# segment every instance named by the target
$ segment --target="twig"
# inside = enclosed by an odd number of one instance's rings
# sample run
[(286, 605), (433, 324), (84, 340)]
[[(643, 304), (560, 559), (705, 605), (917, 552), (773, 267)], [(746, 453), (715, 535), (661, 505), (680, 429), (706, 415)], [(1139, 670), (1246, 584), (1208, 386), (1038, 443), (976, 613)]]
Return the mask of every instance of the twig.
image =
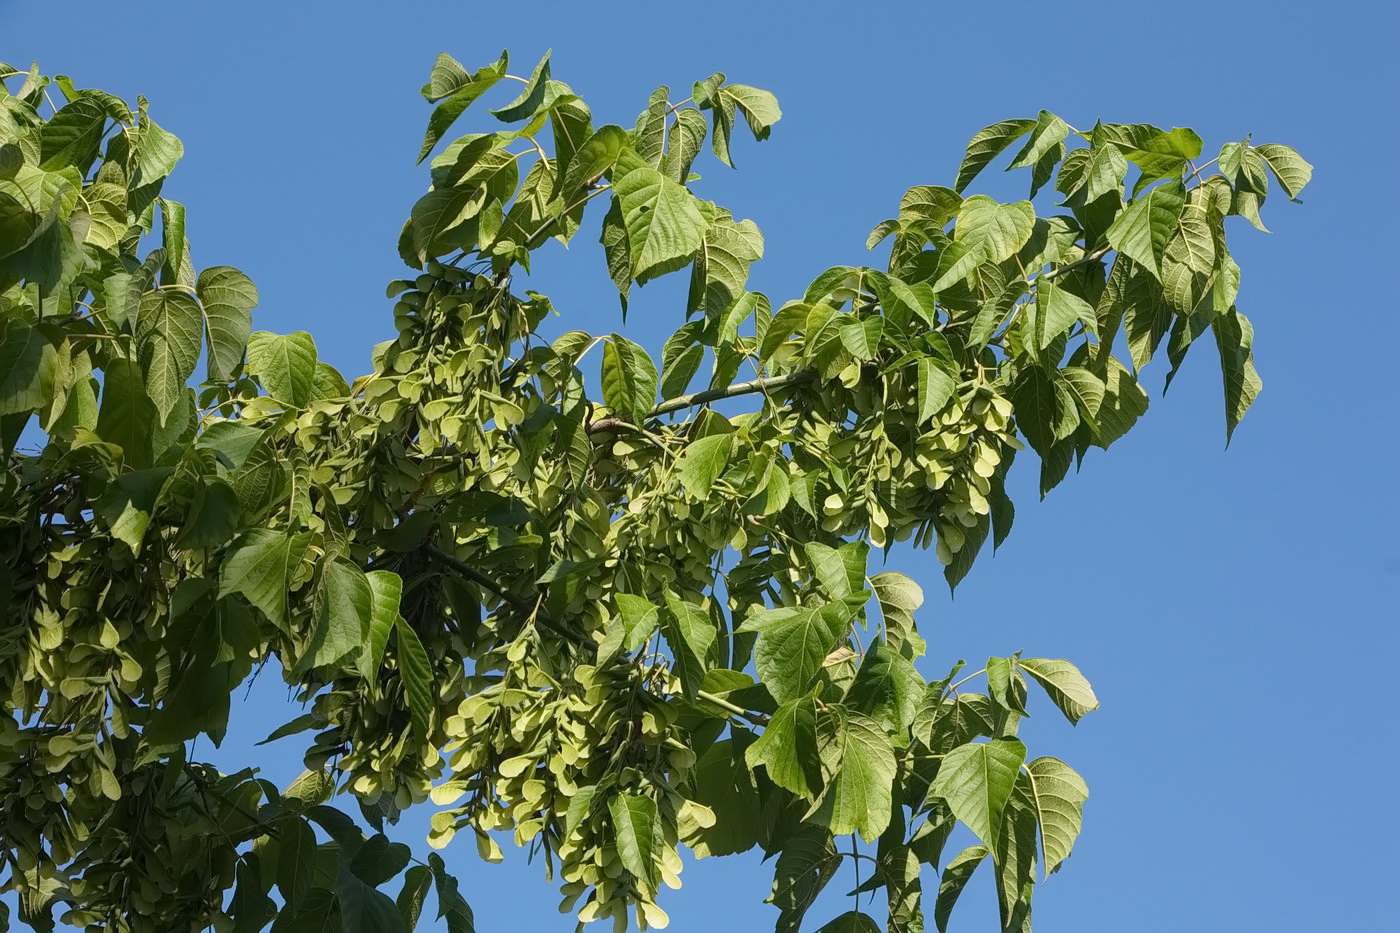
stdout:
[[(644, 420), (658, 417), (675, 411), (707, 404), (714, 401), (773, 390), (806, 381), (814, 377), (817, 372), (813, 369), (803, 369), (782, 376), (762, 378), (715, 389), (711, 389), (674, 398), (657, 405), (643, 416)], [(590, 433), (597, 433), (620, 430), (643, 430), (625, 416), (611, 416), (589, 422), (586, 429)]]

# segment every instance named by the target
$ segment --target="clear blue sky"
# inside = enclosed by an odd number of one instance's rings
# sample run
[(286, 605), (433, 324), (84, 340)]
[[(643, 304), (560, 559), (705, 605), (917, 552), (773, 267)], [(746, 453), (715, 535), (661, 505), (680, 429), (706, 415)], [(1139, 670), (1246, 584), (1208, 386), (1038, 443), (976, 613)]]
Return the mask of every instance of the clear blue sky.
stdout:
[[(1231, 248), (1245, 271), (1239, 306), (1254, 322), (1265, 390), (1226, 453), (1218, 369), (1209, 340), (1192, 355), (1168, 397), (1159, 397), (1162, 366), (1149, 369), (1153, 409), (1132, 434), (1037, 504), (1032, 462), (1021, 466), (1016, 531), (994, 560), (985, 558), (950, 601), (931, 554), (901, 552), (892, 563), (922, 581), (930, 597), (921, 618), (933, 675), (953, 660), (1014, 652), (1075, 659), (1094, 682), (1104, 707), (1071, 731), (1046, 708), (1022, 729), (1033, 754), (1058, 754), (1080, 769), (1093, 790), (1076, 855), (1036, 895), (1038, 932), (1378, 930), (1393, 922), (1397, 821), (1393, 710), (1400, 552), (1396, 539), (1396, 315), (1382, 286), (1396, 268), (1397, 14), (1391, 4), (1181, 3), (934, 4), (596, 3), (142, 3), (129, 7), (0, 2), (0, 58), (150, 102), (153, 117), (185, 140), (186, 157), (165, 192), (187, 204), (195, 263), (240, 266), (261, 288), (257, 327), (313, 332), (323, 356), (352, 376), (367, 369), (369, 347), (393, 334), (384, 283), (400, 274), (394, 240), (427, 175), (412, 165), (429, 110), (416, 92), (439, 50), (475, 68), (509, 46), (519, 71), (552, 46), (556, 75), (586, 97), (600, 121), (629, 124), (657, 83), (680, 89), (716, 70), (778, 94), (785, 116), (767, 143), (737, 142), (737, 173), (704, 160), (699, 192), (760, 223), (769, 244), (751, 284), (782, 301), (831, 264), (864, 262), (864, 238), (910, 184), (950, 182), (967, 138), (984, 124), (1049, 108), (1080, 127), (1102, 119), (1192, 126), (1213, 146), (1244, 137), (1293, 145), (1317, 167), (1303, 207), (1275, 195), (1264, 211), (1272, 236), (1236, 224)], [(751, 856), (686, 865), (684, 889), (665, 901), (676, 932), (767, 928), (777, 913), (763, 903), (771, 870)], [(478, 864), (472, 846), (447, 849), (483, 930), (572, 930), (542, 872), (511, 849), (504, 867)], [(566, 252), (554, 245), (536, 260), (534, 287), (553, 296), (567, 326), (607, 332), (622, 323), (593, 235)], [(254, 689), (218, 759), (233, 767), (254, 759), (247, 746), (286, 718), (272, 677)], [(661, 281), (638, 294), (627, 326), (651, 347), (678, 324), (683, 284)], [(974, 880), (952, 922), (960, 932), (995, 928), (989, 875)], [(268, 776), (286, 781), (300, 769), (286, 741), (265, 757)], [(811, 927), (845, 909), (837, 896), (814, 909)], [(1020, 196), (1021, 178), (991, 181), (990, 194)], [(404, 824), (420, 849), (427, 813)]]

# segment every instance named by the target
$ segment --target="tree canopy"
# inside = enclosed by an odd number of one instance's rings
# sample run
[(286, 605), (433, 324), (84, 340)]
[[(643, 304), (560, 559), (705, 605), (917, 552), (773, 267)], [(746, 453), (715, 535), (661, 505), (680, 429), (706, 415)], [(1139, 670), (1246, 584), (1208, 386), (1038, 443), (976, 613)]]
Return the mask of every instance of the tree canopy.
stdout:
[[(472, 930), (471, 912), (442, 856), (388, 840), (383, 829), (411, 805), (433, 805), (432, 850), (466, 834), (489, 862), (506, 836), (537, 853), (579, 920), (664, 927), (663, 887), (678, 887), (682, 846), (705, 858), (759, 849), (772, 858), (778, 933), (793, 933), (844, 859), (869, 865), (859, 889), (885, 901), (807, 923), (834, 931), (923, 930), (925, 877), (939, 930), (973, 872), (993, 872), (1003, 930), (1028, 930), (1034, 885), (1070, 856), (1089, 789), (1065, 761), (1030, 752), (1018, 729), (1030, 703), (1050, 703), (1073, 723), (1099, 705), (1087, 680), (1069, 660), (1009, 655), (929, 681), (918, 671), (920, 587), (904, 574), (871, 568), (871, 553), (903, 542), (933, 550), (951, 587), (1012, 530), (1007, 470), (1030, 447), (1045, 495), (1090, 451), (1118, 441), (1148, 409), (1140, 371), (1165, 346), (1168, 384), (1194, 341), (1210, 333), (1221, 363), (1227, 441), (1260, 390), (1225, 218), (1259, 219), (1271, 183), (1295, 199), (1312, 167), (1287, 145), (1226, 142), (1208, 162), (1193, 130), (1100, 122), (1078, 129), (1051, 112), (995, 123), (973, 136), (952, 187), (913, 186), (868, 239), (888, 263), (832, 267), (783, 304), (746, 286), (765, 244), (757, 224), (695, 194), (697, 158), (732, 165), (732, 148), (767, 136), (782, 115), (773, 94), (711, 74), (686, 94), (658, 87), (633, 125), (602, 124), (544, 60), (517, 77), (505, 56), (472, 72), (442, 54), (421, 93), (433, 105), (418, 161), (430, 160), (431, 188), (409, 209), (398, 250), (410, 273), (388, 286), (397, 337), (374, 348), (370, 373), (349, 380), (318, 357), (311, 334), (252, 331), (257, 288), (239, 269), (193, 264), (183, 205), (164, 194), (183, 146), (138, 103), (0, 64), (0, 554), (0, 884), (19, 895), (21, 924), (126, 931), (412, 931), (431, 894), (450, 933)], [(659, 358), (622, 333), (539, 335), (556, 304), (513, 277), (596, 223), (624, 322), (631, 290), (667, 273), (688, 272), (689, 294)], [(304, 736), (306, 773), (288, 788), (191, 759), (190, 739), (223, 739), (235, 688), (270, 665), (307, 709), (271, 737)], [(968, 190), (1001, 154), (1029, 175), (1029, 199), (1007, 203)], [(489, 113), (508, 128), (448, 138), (461, 115), (503, 82), (520, 92)], [(980, 841), (954, 854), (943, 849), (957, 823)]]

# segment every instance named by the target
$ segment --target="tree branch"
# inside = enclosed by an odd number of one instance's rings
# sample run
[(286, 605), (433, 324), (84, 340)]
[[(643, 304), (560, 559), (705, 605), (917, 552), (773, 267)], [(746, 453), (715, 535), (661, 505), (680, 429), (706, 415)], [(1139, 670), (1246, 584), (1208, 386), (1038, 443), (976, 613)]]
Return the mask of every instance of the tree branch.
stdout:
[[(807, 381), (816, 375), (815, 369), (803, 369), (780, 376), (768, 377), (680, 396), (661, 403), (646, 413), (644, 419), (659, 417), (673, 412), (747, 394), (763, 393)], [(587, 430), (591, 433), (596, 433), (638, 427), (629, 420), (620, 416), (612, 416), (589, 423)]]
[(1065, 273), (1099, 260), (1112, 250), (1112, 246), (1106, 245), (1087, 254), (1080, 259), (1062, 266), (1047, 273), (1042, 277), (1048, 280), (1052, 280)]
[[(540, 624), (581, 648), (596, 652), (596, 646), (584, 636), (564, 624), (541, 612), (530, 601), (510, 592), (492, 578), (437, 547), (431, 547), (430, 552), (450, 568), (496, 595), (519, 611), (531, 614)], [(720, 697), (704, 691), (697, 691), (697, 699), (713, 704), (754, 725), (766, 725), (770, 718), (766, 713), (747, 710)]]
[(536, 605), (506, 589), (494, 579), (439, 548), (433, 546), (430, 551), (436, 558), (464, 577), (493, 593), (519, 612), (533, 616), (544, 626), (579, 647), (591, 647), (591, 643), (581, 634), (546, 615), (537, 611)]

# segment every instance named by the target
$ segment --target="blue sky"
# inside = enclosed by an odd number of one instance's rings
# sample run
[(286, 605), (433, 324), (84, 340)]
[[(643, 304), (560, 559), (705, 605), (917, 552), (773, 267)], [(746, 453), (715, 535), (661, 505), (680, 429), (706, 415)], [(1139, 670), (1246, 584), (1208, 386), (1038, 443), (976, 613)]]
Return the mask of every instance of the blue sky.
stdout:
[[(1019, 470), (1016, 531), (949, 599), (931, 553), (899, 551), (890, 563), (921, 580), (929, 597), (920, 619), (933, 676), (954, 660), (1013, 652), (1074, 659), (1094, 682), (1104, 707), (1071, 731), (1044, 703), (1022, 730), (1034, 754), (1057, 754), (1083, 772), (1093, 791), (1076, 855), (1036, 894), (1037, 931), (1381, 929), (1392, 914), (1397, 818), (1391, 688), (1400, 572), (1394, 463), (1398, 454), (1393, 352), (1400, 334), (1382, 284), (1396, 266), (1396, 13), (1390, 4), (1182, 3), (937, 4), (593, 3), (144, 3), (119, 15), (101, 4), (44, 5), (0, 0), (0, 58), (150, 102), (153, 118), (183, 138), (187, 155), (165, 192), (185, 203), (196, 265), (231, 264), (248, 271), (261, 290), (257, 327), (315, 334), (322, 356), (352, 376), (368, 369), (369, 347), (393, 334), (384, 284), (401, 273), (394, 240), (427, 175), (412, 166), (429, 110), (416, 92), (439, 50), (475, 68), (509, 46), (518, 73), (552, 47), (555, 75), (586, 97), (599, 121), (629, 124), (657, 83), (681, 89), (715, 71), (777, 93), (785, 115), (765, 144), (739, 139), (733, 172), (707, 158), (697, 190), (763, 227), (768, 249), (750, 284), (783, 301), (831, 264), (864, 262), (864, 238), (911, 184), (949, 184), (968, 136), (988, 123), (1050, 109), (1080, 127), (1098, 119), (1192, 126), (1214, 147), (1244, 137), (1293, 145), (1317, 167), (1302, 207), (1273, 196), (1264, 213), (1270, 236), (1236, 224), (1231, 249), (1244, 271), (1239, 307), (1253, 320), (1264, 391), (1226, 453), (1218, 367), (1208, 346), (1198, 348), (1164, 399), (1160, 364), (1147, 370), (1153, 408), (1133, 433), (1038, 503), (1030, 458)], [(541, 870), (510, 849), (504, 866), (478, 864), (472, 847), (446, 850), (484, 930), (573, 928)], [(771, 873), (753, 855), (686, 865), (684, 888), (664, 902), (679, 933), (728, 924), (765, 930), (777, 913), (763, 903)], [(569, 252), (551, 244), (528, 285), (552, 296), (564, 327), (611, 331), (622, 325), (594, 236), (581, 235)], [(269, 681), (255, 686), (218, 758), (233, 767), (265, 756), (268, 776), (286, 781), (300, 769), (290, 742), (251, 752), (247, 746), (282, 721), (281, 691)], [(635, 295), (626, 333), (654, 348), (679, 322), (684, 283), (661, 280)], [(952, 921), (955, 931), (994, 929), (990, 875), (975, 879)], [(981, 185), (999, 197), (1023, 197), (1019, 175)], [(836, 896), (813, 910), (811, 928), (848, 907)], [(420, 846), (427, 813), (403, 827)], [(483, 108), (458, 128), (490, 121)]]

